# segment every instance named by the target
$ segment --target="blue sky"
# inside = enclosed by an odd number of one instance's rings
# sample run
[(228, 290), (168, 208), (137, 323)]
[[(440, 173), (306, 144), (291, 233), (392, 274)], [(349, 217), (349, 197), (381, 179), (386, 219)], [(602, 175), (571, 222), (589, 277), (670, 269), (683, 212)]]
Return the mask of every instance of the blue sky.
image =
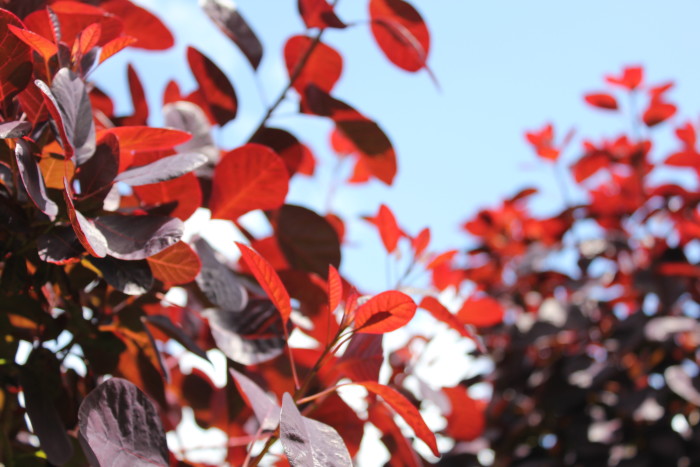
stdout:
[[(392, 140), (399, 158), (399, 173), (392, 188), (374, 182), (364, 187), (342, 187), (333, 198), (332, 208), (346, 218), (375, 213), (380, 202), (389, 205), (409, 234), (430, 225), (436, 248), (445, 249), (466, 246), (466, 240), (459, 230), (460, 222), (483, 206), (490, 206), (527, 185), (542, 188), (534, 203), (543, 214), (563, 204), (550, 166), (538, 162), (523, 138), (523, 132), (553, 121), (561, 137), (571, 126), (578, 129), (574, 149), (582, 137), (614, 136), (628, 127), (621, 117), (587, 108), (581, 97), (585, 91), (603, 90), (602, 75), (617, 72), (625, 65), (644, 64), (648, 83), (674, 79), (678, 85), (669, 95), (681, 107), (676, 122), (697, 118), (700, 105), (700, 69), (697, 65), (700, 49), (696, 23), (700, 13), (700, 3), (691, 1), (579, 1), (478, 2), (463, 0), (412, 0), (431, 28), (432, 42), (429, 63), (441, 85), (438, 91), (426, 73), (408, 74), (391, 65), (381, 54), (368, 31), (366, 1), (340, 0), (337, 12), (344, 21), (356, 24), (347, 30), (326, 32), (325, 41), (341, 52), (345, 60), (344, 74), (333, 93), (379, 123)], [(223, 147), (232, 148), (246, 140), (264, 112), (264, 102), (271, 102), (286, 83), (281, 49), (287, 37), (304, 31), (293, 0), (238, 0), (239, 8), (265, 44), (265, 54), (257, 78), (234, 45), (199, 11), (196, 0), (137, 0), (159, 16), (176, 34), (176, 47), (166, 53), (128, 52), (110, 59), (92, 77), (104, 88), (111, 89), (121, 111), (128, 112), (125, 64), (131, 61), (143, 80), (155, 114), (166, 82), (175, 76), (185, 92), (194, 89), (194, 82), (186, 67), (185, 48), (191, 44), (209, 56), (228, 74), (239, 96), (239, 118), (215, 134)], [(291, 130), (312, 147), (319, 161), (318, 176), (313, 180), (298, 179), (293, 185), (288, 201), (320, 209), (324, 208), (334, 162), (327, 140), (329, 123), (317, 118), (294, 115), (294, 97), (279, 109), (269, 124)], [(371, 265), (384, 260), (377, 234), (365, 222), (349, 223), (350, 239), (342, 270), (369, 292), (387, 287), (382, 268)], [(574, 160), (575, 150), (563, 155), (564, 162)], [(671, 133), (667, 123), (656, 132)], [(162, 123), (157, 114), (151, 124)]]

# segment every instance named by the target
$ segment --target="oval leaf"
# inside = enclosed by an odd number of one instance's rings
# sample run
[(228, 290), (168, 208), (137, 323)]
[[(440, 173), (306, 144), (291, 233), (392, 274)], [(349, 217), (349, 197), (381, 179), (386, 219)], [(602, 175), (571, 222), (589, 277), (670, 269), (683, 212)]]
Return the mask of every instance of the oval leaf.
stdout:
[(263, 55), (263, 48), (262, 44), (238, 10), (237, 6), (231, 0), (199, 0), (205, 12), (220, 29), (226, 35), (239, 47), (246, 57), (253, 68), (257, 70)]
[(308, 85), (312, 84), (326, 92), (330, 92), (342, 74), (343, 63), (341, 55), (333, 48), (319, 41), (306, 36), (297, 35), (290, 38), (286, 43), (284, 49), (284, 57), (288, 73), (293, 82), (293, 87), (303, 96)]
[(269, 396), (254, 382), (246, 376), (231, 368), (230, 370), (239, 391), (245, 398), (248, 404), (252, 409), (263, 431), (272, 431), (276, 430), (279, 424), (281, 408), (278, 403)]
[(243, 214), (256, 209), (275, 209), (282, 205), (287, 194), (289, 182), (288, 174), (282, 159), (269, 148), (258, 144), (248, 144), (231, 151), (224, 156), (215, 169), (210, 206), (212, 213), (212, 218), (219, 219), (235, 220)]
[(199, 89), (208, 107), (211, 115), (218, 124), (222, 126), (235, 118), (238, 106), (237, 99), (234, 89), (227, 77), (217, 66), (214, 62), (193, 47), (188, 47), (187, 53), (187, 57), (190, 68), (196, 80), (199, 85)]
[(168, 248), (148, 258), (147, 259), (154, 277), (159, 280), (167, 284), (174, 285), (184, 284), (193, 281), (200, 271), (201, 265), (199, 258), (189, 245), (181, 241)]
[(154, 15), (145, 9), (127, 0), (111, 0), (106, 2), (101, 3), (100, 7), (111, 13), (122, 21), (124, 34), (136, 39), (133, 47), (149, 50), (162, 50), (170, 48), (174, 45), (174, 38), (166, 26)]
[(38, 164), (33, 154), (32, 147), (28, 141), (18, 139), (15, 149), (15, 157), (23, 185), (34, 204), (53, 221), (58, 213), (58, 205), (50, 199), (48, 197), (44, 180)]
[(402, 0), (370, 0), (369, 7), (372, 33), (379, 46), (389, 60), (402, 69), (413, 72), (425, 67), (430, 45), (430, 36), (429, 31), (418, 11), (408, 3)]
[(200, 238), (195, 243), (195, 248), (201, 261), (201, 268), (199, 273), (195, 279), (200, 289), (212, 304), (224, 310), (237, 311), (243, 310), (246, 306), (248, 302), (248, 295), (246, 290), (230, 269), (223, 264), (216, 258), (215, 251), (205, 240)]
[(174, 218), (155, 216), (134, 216), (112, 215), (97, 217), (94, 221), (95, 226), (103, 235), (106, 240), (108, 253), (116, 258), (127, 260), (139, 260), (152, 256), (178, 242), (182, 236), (184, 226), (181, 220)]
[(376, 334), (380, 334), (396, 330), (407, 324), (411, 320), (415, 313), (417, 307), (414, 301), (407, 295), (401, 292), (395, 291), (386, 291), (375, 296), (359, 307), (356, 312), (354, 321), (357, 332)]
[(32, 61), (31, 49), (21, 40), (10, 31), (8, 27), (11, 25), (19, 28), (23, 28), (22, 22), (12, 13), (4, 9), (0, 9), (0, 41), (3, 45), (0, 48), (0, 61), (3, 65), (0, 69), (0, 101), (4, 101), (11, 98), (28, 85), (30, 81), (32, 73)]
[(103, 278), (109, 285), (123, 293), (129, 295), (142, 295), (149, 291), (153, 284), (153, 277), (147, 261), (130, 261), (120, 260), (107, 255), (104, 258), (96, 258), (92, 257), (87, 259), (95, 268), (99, 270)]
[(169, 465), (169, 454), (165, 434), (156, 408), (149, 398), (132, 383), (120, 378), (111, 378), (89, 393), (80, 405), (78, 416), (80, 430), (79, 438), (87, 457), (92, 465), (123, 465), (148, 467)]
[(121, 151), (147, 151), (169, 149), (184, 143), (191, 139), (191, 135), (185, 132), (173, 129), (163, 128), (154, 128), (146, 126), (127, 126), (111, 128), (104, 131), (114, 134), (119, 141)]

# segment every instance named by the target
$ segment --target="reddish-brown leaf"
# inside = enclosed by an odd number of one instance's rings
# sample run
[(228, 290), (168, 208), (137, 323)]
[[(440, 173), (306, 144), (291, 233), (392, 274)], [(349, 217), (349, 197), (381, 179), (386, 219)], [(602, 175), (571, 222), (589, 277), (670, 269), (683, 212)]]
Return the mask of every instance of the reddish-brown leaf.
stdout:
[(395, 291), (385, 291), (373, 297), (358, 308), (355, 314), (355, 318), (354, 322), (357, 332), (376, 334), (381, 334), (399, 329), (408, 323), (414, 315), (417, 307), (414, 301), (407, 295), (401, 292)]
[(342, 298), (343, 292), (342, 280), (337, 270), (333, 265), (329, 265), (328, 270), (328, 288), (329, 306), (329, 310), (331, 313), (334, 312), (339, 305)]
[(120, 36), (110, 41), (103, 46), (100, 52), (99, 61), (100, 64), (106, 60), (127, 47), (132, 46), (139, 40), (132, 36)]
[(216, 168), (214, 173), (210, 206), (212, 213), (212, 218), (233, 220), (250, 211), (257, 209), (275, 209), (282, 205), (287, 194), (289, 182), (287, 170), (282, 159), (269, 148), (258, 144), (248, 144), (235, 149), (224, 155)]
[(42, 56), (43, 59), (48, 62), (51, 57), (57, 53), (57, 47), (53, 42), (40, 35), (28, 30), (20, 28), (12, 24), (8, 24), (8, 27), (11, 32), (26, 44)]
[(618, 105), (617, 101), (612, 95), (605, 93), (592, 93), (584, 96), (585, 101), (589, 104), (595, 107), (608, 110), (618, 110)]
[(245, 263), (275, 306), (281, 314), (285, 327), (291, 314), (291, 307), (290, 298), (288, 293), (277, 273), (267, 261), (250, 248), (237, 242), (236, 243), (240, 250)]
[(75, 209), (67, 179), (64, 179), (64, 189), (63, 194), (69, 218), (77, 237), (80, 242), (90, 255), (101, 258), (106, 256), (107, 252), (107, 241), (104, 236), (91, 221), (85, 218), (80, 212)]
[(228, 37), (238, 46), (246, 57), (253, 68), (257, 70), (263, 55), (263, 47), (260, 41), (247, 22), (240, 13), (236, 4), (230, 0), (202, 0), (200, 3), (205, 12), (220, 29)]
[(413, 430), (416, 435), (428, 445), (434, 455), (439, 457), (440, 453), (437, 446), (437, 442), (434, 434), (425, 423), (418, 409), (414, 406), (401, 394), (392, 388), (375, 382), (368, 381), (356, 383), (364, 387), (369, 391), (381, 397), (396, 413), (400, 415)]
[(402, 0), (370, 0), (369, 7), (372, 33), (379, 46), (390, 61), (404, 70), (414, 72), (426, 67), (426, 62), (430, 47), (430, 33), (424, 21), (416, 9), (408, 3)]
[(478, 327), (492, 326), (501, 323), (503, 319), (504, 313), (502, 305), (497, 301), (489, 297), (471, 297), (464, 302), (457, 314), (457, 318), (464, 324), (471, 324)]
[(155, 278), (167, 284), (176, 285), (188, 283), (194, 280), (201, 268), (201, 264), (197, 255), (190, 246), (181, 241), (168, 248), (152, 256), (147, 258), (148, 263)]
[(342, 57), (335, 49), (319, 41), (306, 36), (297, 35), (290, 38), (286, 43), (284, 49), (284, 57), (289, 77), (295, 77), (293, 87), (303, 96), (308, 85), (312, 84), (327, 93), (331, 91), (341, 75), (343, 66)]
[(133, 46), (139, 48), (150, 50), (162, 50), (170, 48), (174, 45), (174, 38), (166, 26), (153, 14), (141, 7), (127, 0), (111, 0), (101, 4), (102, 8), (119, 18), (123, 21), (123, 33), (137, 39)]
[(435, 298), (431, 296), (427, 296), (422, 299), (419, 306), (424, 309), (430, 312), (433, 317), (447, 325), (458, 332), (463, 336), (472, 339), (476, 337), (466, 329), (465, 323), (461, 322), (458, 318), (445, 307)]
[(184, 221), (188, 219), (200, 206), (202, 201), (202, 193), (199, 181), (194, 173), (187, 173), (181, 177), (155, 184), (133, 187), (134, 193), (143, 204), (151, 206), (155, 206), (166, 205), (170, 203), (177, 203), (173, 210), (168, 213), (170, 216), (179, 218)]
[(298, 10), (307, 28), (345, 28), (346, 26), (337, 16), (334, 11), (332, 6), (325, 0), (298, 0)]
[(9, 30), (9, 26), (14, 26), (17, 28), (23, 28), (24, 26), (20, 20), (12, 13), (4, 9), (0, 9), (0, 101), (10, 98), (25, 88), (30, 81), (32, 71), (31, 54), (30, 47)]
[(199, 91), (206, 104), (206, 108), (214, 119), (216, 123), (222, 126), (231, 120), (235, 118), (237, 111), (237, 98), (233, 87), (227, 77), (217, 66), (214, 62), (193, 47), (188, 47), (187, 56), (190, 68), (195, 78), (199, 85)]
[(156, 128), (145, 126), (126, 126), (112, 128), (98, 132), (97, 139), (99, 140), (104, 133), (111, 133), (115, 135), (119, 141), (120, 151), (151, 151), (156, 150), (169, 149), (190, 140), (191, 136), (189, 133), (178, 130), (163, 128)]

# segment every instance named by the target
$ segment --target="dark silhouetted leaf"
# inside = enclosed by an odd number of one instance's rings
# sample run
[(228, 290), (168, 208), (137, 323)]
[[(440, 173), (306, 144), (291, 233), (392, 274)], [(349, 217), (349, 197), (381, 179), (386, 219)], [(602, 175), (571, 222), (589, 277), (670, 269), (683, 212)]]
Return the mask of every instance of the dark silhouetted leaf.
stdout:
[(269, 148), (258, 144), (248, 144), (228, 152), (218, 164), (214, 174), (210, 206), (213, 219), (220, 219), (235, 220), (243, 214), (256, 209), (275, 209), (282, 205), (287, 194), (289, 182), (287, 170), (282, 159)]
[(224, 265), (216, 258), (215, 251), (205, 240), (200, 238), (196, 241), (194, 245), (201, 262), (201, 270), (195, 279), (200, 289), (211, 303), (224, 310), (237, 311), (243, 310), (246, 306), (248, 302), (248, 295), (246, 290), (229, 268)]
[(325, 0), (298, 0), (298, 10), (307, 28), (345, 28), (346, 26), (337, 16), (333, 10), (333, 7)]
[(216, 123), (222, 126), (231, 120), (235, 118), (238, 106), (235, 92), (233, 87), (224, 73), (218, 68), (214, 62), (193, 47), (189, 47), (187, 53), (188, 62), (191, 70), (199, 86), (199, 90), (207, 105), (209, 111)]
[(58, 213), (58, 205), (48, 198), (44, 181), (41, 171), (32, 151), (32, 147), (28, 141), (18, 139), (15, 149), (15, 157), (22, 182), (29, 196), (36, 206), (53, 221)]
[(230, 0), (199, 0), (202, 7), (206, 13), (221, 30), (226, 35), (241, 49), (253, 68), (257, 70), (263, 55), (263, 46), (248, 24), (241, 15), (236, 5)]
[(121, 173), (116, 177), (115, 181), (122, 182), (134, 186), (138, 186), (152, 184), (176, 178), (194, 170), (206, 163), (208, 158), (205, 155), (197, 153), (187, 153), (164, 157), (146, 165), (132, 168)]
[(54, 77), (51, 86), (51, 92), (57, 103), (66, 135), (68, 139), (67, 143), (74, 148), (77, 165), (84, 163), (95, 152), (95, 128), (93, 120), (91, 103), (85, 88), (85, 84), (79, 76), (66, 68), (61, 68)]
[(111, 378), (89, 393), (82, 403), (79, 410), (79, 439), (92, 466), (105, 465), (124, 465), (144, 467), (169, 466), (169, 457), (165, 434), (156, 408), (146, 395), (133, 384), (121, 378)]
[(106, 240), (108, 253), (116, 258), (127, 260), (133, 260), (144, 259), (154, 255), (176, 243), (180, 240), (183, 232), (183, 224), (181, 220), (174, 218), (154, 216), (132, 216), (112, 215), (99, 217), (94, 220), (95, 226), (103, 235)]
[(427, 296), (422, 299), (419, 306), (424, 309), (430, 312), (433, 317), (447, 325), (458, 332), (463, 336), (469, 338), (473, 339), (476, 337), (470, 332), (469, 332), (464, 323), (461, 321), (434, 297), (430, 296)]
[(22, 41), (9, 30), (8, 26), (12, 25), (19, 28), (23, 27), (21, 21), (14, 14), (1, 8), (0, 13), (0, 63), (4, 64), (0, 70), (0, 101), (5, 101), (11, 98), (27, 86), (30, 82), (32, 71), (32, 62), (31, 49)]
[(323, 423), (308, 418), (301, 415), (293, 399), (289, 393), (284, 393), (280, 419), (280, 439), (286, 455), (292, 467), (312, 467), (319, 466), (352, 467), (352, 461), (343, 440), (333, 428)]
[(184, 242), (180, 241), (168, 248), (154, 255), (147, 258), (148, 263), (155, 278), (167, 284), (176, 285), (188, 283), (194, 280), (200, 272), (201, 265), (198, 257), (191, 247)]
[(81, 194), (80, 198), (98, 196), (101, 200), (107, 195), (118, 172), (119, 166), (119, 145), (115, 136), (110, 134), (106, 134), (99, 143), (95, 151), (94, 155), (81, 165), (79, 167), (76, 173), (76, 177), (80, 184)]
[(0, 138), (4, 139), (11, 138), (18, 138), (27, 135), (31, 131), (32, 127), (31, 123), (27, 122), (19, 121), (8, 122), (0, 123)]
[(253, 410), (254, 414), (260, 425), (262, 430), (267, 431), (273, 431), (277, 429), (280, 419), (280, 405), (274, 400), (253, 381), (243, 374), (233, 369), (229, 369), (240, 392), (244, 396), (248, 404)]
[(90, 255), (97, 257), (104, 257), (107, 253), (107, 241), (103, 234), (97, 229), (92, 221), (85, 218), (80, 212), (75, 209), (67, 179), (64, 178), (64, 189), (63, 193), (69, 218), (75, 233), (80, 242)]
[(13, 34), (34, 50), (41, 55), (45, 62), (48, 62), (52, 56), (56, 54), (58, 50), (54, 43), (40, 35), (28, 30), (17, 27), (9, 23), (8, 27)]
[(70, 459), (73, 453), (73, 447), (67, 434), (66, 429), (57, 409), (57, 396), (61, 386), (61, 375), (59, 363), (53, 353), (46, 349), (40, 347), (34, 349), (28, 357), (26, 364), (21, 367), (19, 375), (24, 395), (26, 411), (32, 424), (33, 431), (39, 439), (42, 449), (46, 454), (47, 459), (53, 464), (62, 465)]
[(293, 268), (315, 273), (322, 277), (327, 278), (328, 266), (339, 267), (341, 259), (340, 244), (336, 231), (325, 218), (308, 209), (299, 206), (285, 205), (278, 212), (276, 234), (280, 247), (289, 263)]
[(207, 354), (199, 346), (190, 336), (186, 334), (182, 328), (174, 324), (167, 316), (161, 315), (149, 315), (145, 317), (146, 322), (155, 326), (168, 336), (179, 343), (188, 350), (194, 354), (205, 360), (208, 360)]
[(392, 331), (400, 328), (407, 324), (413, 317), (417, 307), (413, 300), (407, 295), (397, 291), (387, 291), (376, 295), (359, 307), (355, 313), (355, 319), (354, 324), (357, 332), (375, 334), (380, 334)]
[(261, 144), (269, 147), (275, 151), (283, 160), (290, 176), (300, 171), (303, 167), (308, 149), (293, 135), (285, 130), (275, 128), (263, 127), (252, 137), (251, 142)]
[(47, 233), (40, 236), (37, 240), (37, 246), (39, 257), (44, 261), (56, 264), (66, 264), (78, 261), (79, 257), (84, 251), (72, 227), (73, 226), (57, 226)]
[(106, 282), (113, 287), (123, 293), (129, 295), (141, 295), (149, 291), (153, 284), (153, 277), (147, 262), (143, 260), (139, 261), (126, 261), (107, 256), (103, 258), (89, 258), (89, 262), (93, 264), (101, 273)]

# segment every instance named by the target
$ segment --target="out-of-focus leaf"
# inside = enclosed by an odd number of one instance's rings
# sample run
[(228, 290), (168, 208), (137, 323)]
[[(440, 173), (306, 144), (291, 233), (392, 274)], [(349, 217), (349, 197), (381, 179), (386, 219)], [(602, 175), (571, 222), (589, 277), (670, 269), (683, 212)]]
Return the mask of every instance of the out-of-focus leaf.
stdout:
[(475, 337), (471, 332), (470, 333), (463, 322), (462, 322), (433, 296), (427, 296), (422, 299), (419, 306), (428, 311), (438, 320), (443, 322), (453, 329), (460, 333), (464, 337), (474, 339)]
[(0, 41), (3, 45), (0, 49), (0, 62), (3, 66), (0, 70), (0, 101), (5, 101), (11, 98), (27, 86), (30, 82), (32, 71), (32, 62), (31, 49), (8, 29), (10, 25), (14, 26), (18, 28), (23, 28), (22, 22), (12, 13), (3, 9), (0, 12)]
[(302, 416), (290, 394), (286, 392), (283, 397), (283, 402), (280, 417), (280, 438), (286, 455), (292, 467), (336, 466), (340, 467), (345, 466), (352, 467), (352, 461), (343, 440), (333, 428), (323, 423)]
[(92, 466), (105, 465), (126, 465), (138, 467), (169, 466), (169, 453), (163, 428), (156, 408), (146, 395), (133, 384), (121, 378), (111, 378), (89, 393), (83, 401), (78, 412), (80, 430), (79, 439)]
[(207, 354), (202, 350), (196, 342), (194, 342), (190, 336), (184, 332), (182, 328), (176, 325), (165, 315), (149, 315), (144, 318), (146, 322), (155, 326), (169, 337), (175, 340), (188, 350), (194, 354), (205, 360), (208, 360)]
[(584, 96), (585, 101), (589, 104), (595, 107), (607, 110), (618, 110), (618, 105), (617, 101), (612, 95), (605, 93), (592, 93)]
[(263, 47), (260, 41), (240, 13), (236, 5), (230, 0), (200, 0), (200, 4), (206, 13), (225, 35), (229, 37), (240, 49), (246, 57), (253, 68), (257, 70), (263, 55)]
[(307, 28), (345, 28), (346, 26), (337, 16), (334, 11), (332, 6), (325, 0), (298, 0), (298, 10)]
[(295, 77), (292, 85), (303, 98), (308, 85), (313, 85), (329, 94), (341, 75), (343, 67), (342, 56), (333, 48), (319, 41), (306, 36), (298, 35), (288, 39), (284, 48), (284, 56), (289, 78)]
[(205, 155), (197, 153), (186, 153), (165, 157), (157, 160), (149, 164), (129, 169), (121, 173), (116, 177), (115, 181), (123, 182), (132, 186), (138, 186), (152, 184), (173, 179), (195, 170), (208, 161)]
[(153, 286), (153, 277), (147, 262), (143, 260), (139, 261), (126, 261), (108, 256), (102, 258), (91, 257), (88, 260), (95, 268), (99, 270), (106, 282), (113, 287), (123, 293), (129, 295), (141, 295), (146, 293)]
[(22, 139), (18, 139), (15, 149), (15, 158), (23, 185), (34, 204), (53, 221), (58, 213), (58, 205), (48, 197), (43, 177), (38, 164), (33, 154), (32, 147), (29, 142)]
[(101, 4), (100, 6), (120, 19), (123, 23), (123, 34), (138, 39), (132, 46), (148, 50), (164, 50), (174, 46), (174, 38), (166, 26), (155, 15), (135, 4), (126, 0), (111, 0)]
[(253, 410), (254, 414), (260, 425), (262, 430), (267, 431), (273, 431), (277, 429), (280, 419), (280, 405), (274, 400), (253, 381), (243, 374), (231, 368), (230, 371), (240, 392), (245, 398), (248, 404)]
[(201, 261), (201, 268), (199, 273), (195, 279), (200, 289), (211, 303), (224, 310), (239, 311), (244, 309), (248, 302), (248, 295), (246, 290), (228, 267), (220, 263), (216, 257), (214, 249), (203, 239), (199, 238), (195, 243), (195, 248)]
[(694, 386), (691, 378), (685, 370), (680, 366), (669, 366), (664, 373), (664, 377), (668, 386), (673, 392), (694, 405), (700, 405), (700, 391)]
[(135, 260), (144, 259), (154, 255), (178, 242), (182, 236), (184, 226), (180, 219), (156, 216), (134, 216), (110, 215), (96, 218), (93, 223), (106, 239), (108, 253), (116, 258), (127, 260)]
[(188, 283), (194, 280), (200, 272), (201, 264), (197, 255), (190, 246), (183, 242), (179, 241), (168, 248), (154, 255), (147, 258), (149, 264), (154, 277), (159, 280), (167, 284), (176, 285)]
[(164, 105), (163, 110), (164, 122), (167, 127), (174, 128), (188, 132), (192, 135), (192, 139), (176, 147), (176, 150), (181, 153), (195, 152), (203, 154), (207, 157), (210, 164), (215, 164), (219, 158), (219, 149), (215, 144), (211, 132), (211, 126), (204, 112), (200, 107), (193, 103), (185, 101), (178, 101)]
[(80, 184), (81, 194), (81, 198), (97, 196), (102, 199), (107, 195), (118, 172), (119, 166), (119, 144), (115, 136), (107, 133), (98, 144), (94, 154), (85, 162), (79, 167), (76, 173), (76, 177)]
[(237, 99), (234, 89), (230, 82), (224, 73), (218, 68), (214, 62), (193, 47), (189, 47), (187, 53), (188, 62), (191, 70), (199, 86), (199, 90), (205, 101), (208, 107), (209, 112), (217, 123), (222, 126), (235, 118), (238, 106)]
[(118, 37), (112, 40), (103, 46), (100, 52), (99, 61), (100, 65), (102, 63), (117, 53), (126, 48), (135, 44), (138, 40), (137, 38), (130, 36), (121, 36), (123, 37)]
[(401, 0), (370, 0), (369, 7), (372, 33), (379, 46), (389, 60), (399, 67), (407, 71), (414, 72), (427, 67), (426, 63), (430, 47), (430, 36), (428, 28), (417, 10), (408, 2)]
[(401, 292), (395, 291), (385, 291), (373, 297), (358, 308), (355, 314), (355, 319), (354, 324), (357, 332), (375, 334), (381, 334), (401, 328), (411, 320), (415, 313), (417, 307), (414, 301), (407, 295)]
[(280, 247), (289, 263), (293, 268), (315, 273), (326, 279), (329, 265), (339, 267), (341, 259), (340, 243), (336, 231), (323, 217), (308, 209), (293, 205), (285, 205), (278, 211), (276, 234)]
[(501, 323), (503, 319), (504, 313), (502, 305), (495, 300), (489, 297), (471, 297), (464, 302), (457, 314), (457, 319), (464, 324), (470, 324), (476, 326), (492, 326)]

